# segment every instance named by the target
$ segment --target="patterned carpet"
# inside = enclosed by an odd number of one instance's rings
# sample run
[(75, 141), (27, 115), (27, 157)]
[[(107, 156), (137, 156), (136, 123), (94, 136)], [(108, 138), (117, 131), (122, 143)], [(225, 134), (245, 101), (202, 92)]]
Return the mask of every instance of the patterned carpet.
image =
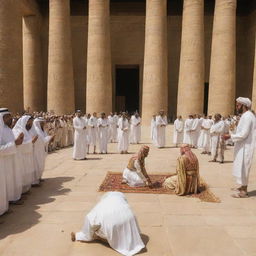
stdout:
[[(126, 184), (121, 184), (122, 178), (122, 173), (110, 172), (108, 172), (102, 184), (100, 185), (99, 190), (100, 192), (115, 191), (119, 191), (125, 193), (139, 193), (162, 194), (168, 194), (175, 195), (174, 191), (166, 189), (162, 186), (162, 184), (168, 174), (151, 174), (149, 175), (151, 180), (154, 185), (154, 187), (153, 188), (145, 187), (130, 187)], [(198, 194), (188, 195), (185, 197), (189, 197), (198, 198), (204, 202), (213, 202), (215, 203), (220, 202), (220, 199), (213, 194), (210, 190), (208, 186), (202, 178), (201, 177), (200, 184), (201, 184), (199, 190), (200, 192)]]

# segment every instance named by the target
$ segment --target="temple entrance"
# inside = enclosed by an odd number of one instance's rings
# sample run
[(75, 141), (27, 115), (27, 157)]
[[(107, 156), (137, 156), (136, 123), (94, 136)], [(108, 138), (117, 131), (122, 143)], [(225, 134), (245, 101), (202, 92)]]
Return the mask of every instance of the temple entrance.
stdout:
[(140, 107), (140, 91), (139, 84), (140, 86), (139, 75), (139, 66), (117, 66), (116, 68), (115, 77), (116, 81), (115, 86), (116, 84), (115, 93), (116, 102), (115, 105), (115, 109), (117, 112), (124, 111), (128, 111), (129, 113), (137, 111), (139, 111)]
[(205, 115), (207, 115), (208, 109), (208, 101), (209, 87), (209, 83), (205, 83), (204, 86), (204, 106), (203, 111)]

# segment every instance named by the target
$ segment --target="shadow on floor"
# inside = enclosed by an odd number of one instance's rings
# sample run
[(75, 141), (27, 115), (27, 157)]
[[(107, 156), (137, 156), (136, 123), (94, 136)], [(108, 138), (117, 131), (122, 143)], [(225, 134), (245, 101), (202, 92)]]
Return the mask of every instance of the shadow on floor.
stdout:
[(46, 178), (40, 187), (32, 188), (29, 194), (25, 196), (24, 205), (10, 205), (10, 213), (5, 214), (2, 216), (0, 216), (0, 240), (11, 235), (23, 232), (40, 222), (41, 215), (37, 210), (41, 208), (41, 205), (49, 204), (56, 200), (54, 197), (67, 194), (71, 190), (63, 187), (63, 183), (68, 182), (74, 179), (74, 177), (54, 177), (54, 178)]

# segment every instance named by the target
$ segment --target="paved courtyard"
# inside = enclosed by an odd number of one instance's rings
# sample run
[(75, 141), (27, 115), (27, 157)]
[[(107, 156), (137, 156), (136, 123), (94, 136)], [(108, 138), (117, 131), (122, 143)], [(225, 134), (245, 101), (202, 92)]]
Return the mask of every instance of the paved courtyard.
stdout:
[[(209, 156), (201, 155), (199, 150), (194, 150), (200, 160), (200, 173), (211, 188), (212, 192), (221, 199), (221, 203), (207, 203), (195, 198), (181, 197), (173, 195), (145, 194), (126, 194), (127, 198), (140, 224), (143, 239), (146, 244), (146, 249), (140, 254), (155, 256), (248, 256), (256, 256), (256, 163), (255, 158), (251, 172), (249, 189), (251, 197), (246, 199), (235, 199), (230, 197), (231, 193), (230, 188), (235, 184), (231, 174), (233, 153), (230, 147), (225, 153), (225, 164), (209, 163)], [(85, 215), (103, 194), (96, 191), (108, 171), (122, 171), (126, 165), (131, 154), (127, 155), (121, 155), (116, 153), (117, 144), (109, 144), (109, 155), (88, 155), (89, 161), (75, 161), (71, 159), (72, 148), (64, 149), (48, 156), (44, 175), (45, 181), (40, 188), (33, 188), (25, 201), (24, 205), (11, 207), (12, 212), (0, 218), (0, 249), (0, 256), (113, 256), (120, 255), (107, 246), (98, 242), (92, 243), (71, 243), (70, 238), (70, 231), (79, 231), (82, 226)], [(146, 161), (146, 166), (149, 173), (166, 173), (174, 171), (179, 150), (172, 147), (172, 126), (168, 126), (167, 133), (167, 147), (163, 149), (157, 149), (151, 145), (149, 156)], [(144, 127), (142, 142), (148, 144), (150, 140), (148, 135), (150, 130)], [(134, 145), (129, 148), (130, 153), (135, 153), (139, 149), (140, 145)]]

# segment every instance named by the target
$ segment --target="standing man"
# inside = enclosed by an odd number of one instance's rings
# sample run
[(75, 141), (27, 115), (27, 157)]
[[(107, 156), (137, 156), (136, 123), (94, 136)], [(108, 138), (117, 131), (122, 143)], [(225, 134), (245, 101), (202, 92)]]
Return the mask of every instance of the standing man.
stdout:
[(156, 144), (156, 115), (153, 115), (151, 121), (151, 137), (153, 144)]
[(117, 141), (117, 127), (118, 117), (117, 119), (115, 115), (114, 117), (112, 111), (108, 117), (109, 127), (109, 141), (113, 143)]
[(188, 144), (191, 148), (192, 144), (192, 139), (191, 132), (193, 124), (193, 115), (189, 115), (187, 119), (185, 120), (184, 129), (184, 135), (183, 142), (184, 144)]
[(256, 139), (256, 119), (254, 114), (250, 111), (251, 105), (251, 101), (249, 98), (239, 97), (236, 101), (236, 109), (238, 113), (242, 115), (237, 127), (236, 132), (230, 135), (224, 135), (223, 138), (228, 139), (231, 137), (234, 142), (235, 142), (234, 151), (233, 176), (234, 174), (236, 181), (239, 186), (237, 189), (238, 193), (231, 196), (238, 198), (243, 198), (248, 197), (247, 189), (249, 177), (249, 173), (251, 168), (253, 157)]
[(136, 112), (135, 114), (131, 116), (131, 121), (130, 119), (131, 126), (130, 139), (130, 143), (137, 144), (139, 144), (141, 137), (141, 119), (138, 113)]
[(163, 148), (165, 145), (165, 131), (167, 124), (167, 118), (163, 110), (161, 110), (160, 109), (159, 114), (156, 118), (156, 146), (159, 148)]
[(118, 152), (122, 154), (126, 154), (128, 153), (129, 141), (129, 122), (126, 116), (126, 114), (127, 113), (123, 112), (121, 117), (119, 118), (118, 123), (119, 130), (118, 143)]
[(182, 119), (182, 116), (178, 116), (176, 120), (174, 122), (174, 126), (173, 139), (173, 143), (177, 148), (179, 143), (180, 145), (183, 141), (183, 135), (184, 123)]
[[(90, 144), (93, 145), (93, 153), (96, 154), (96, 150), (97, 136), (98, 135), (97, 132), (97, 114), (95, 111), (92, 116), (90, 118), (88, 122), (88, 124), (90, 131), (89, 129)], [(89, 153), (89, 149), (88, 147), (88, 151)]]
[(107, 146), (109, 137), (108, 135), (108, 131), (109, 123), (107, 118), (106, 117), (105, 113), (101, 113), (101, 117), (99, 118), (97, 122), (97, 126), (99, 130), (99, 148), (100, 154), (107, 154)]
[(73, 155), (73, 159), (76, 160), (85, 160), (86, 158), (87, 149), (86, 144), (86, 124), (84, 119), (82, 116), (82, 112), (79, 110), (76, 111), (76, 116), (73, 120), (73, 126), (75, 131), (74, 134), (74, 140)]

